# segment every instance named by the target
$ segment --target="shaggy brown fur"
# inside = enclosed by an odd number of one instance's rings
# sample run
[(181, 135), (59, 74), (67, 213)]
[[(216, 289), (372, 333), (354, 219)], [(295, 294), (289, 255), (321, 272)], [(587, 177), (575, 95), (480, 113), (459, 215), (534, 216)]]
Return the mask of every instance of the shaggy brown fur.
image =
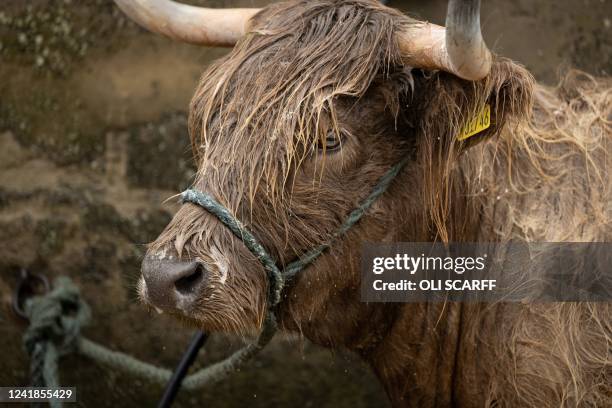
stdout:
[[(214, 195), (246, 223), (282, 265), (315, 245), (326, 241), (353, 208), (368, 194), (380, 176), (404, 156), (414, 158), (360, 223), (288, 288), (279, 314), (286, 330), (297, 330), (317, 343), (354, 350), (370, 363), (396, 406), (612, 406), (611, 365), (612, 324), (609, 304), (499, 304), (477, 305), (447, 304), (366, 304), (359, 301), (359, 253), (362, 241), (502, 241), (516, 238), (531, 241), (608, 241), (612, 235), (611, 187), (607, 172), (610, 160), (612, 97), (610, 80), (599, 80), (572, 72), (556, 90), (539, 87), (522, 67), (498, 57), (489, 76), (478, 82), (466, 82), (443, 72), (422, 72), (402, 65), (394, 31), (417, 22), (372, 0), (286, 2), (268, 7), (255, 17), (252, 31), (228, 54), (205, 72), (191, 104), (190, 132), (199, 169), (195, 187)], [(208, 267), (210, 282), (191, 309), (173, 313), (205, 329), (246, 333), (261, 326), (266, 294), (265, 272), (250, 253), (219, 222), (196, 206), (185, 205), (150, 249), (150, 254), (169, 251), (183, 259), (197, 259)], [(464, 143), (456, 140), (458, 129), (486, 101), (492, 107), (492, 127)], [(341, 138), (342, 149), (332, 152), (318, 147), (330, 132)]]

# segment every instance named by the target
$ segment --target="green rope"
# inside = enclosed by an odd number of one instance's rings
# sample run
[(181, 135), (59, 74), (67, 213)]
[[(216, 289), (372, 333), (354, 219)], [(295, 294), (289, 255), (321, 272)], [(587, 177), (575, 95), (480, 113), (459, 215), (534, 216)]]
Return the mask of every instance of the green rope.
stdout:
[[(124, 353), (113, 351), (81, 336), (81, 328), (87, 324), (91, 316), (89, 307), (82, 299), (78, 289), (67, 277), (61, 277), (56, 280), (52, 291), (44, 295), (31, 298), (26, 303), (25, 311), (31, 322), (23, 337), (24, 345), (31, 359), (30, 369), (33, 386), (46, 387), (59, 387), (58, 362), (62, 356), (75, 351), (100, 363), (117, 368), (160, 384), (166, 384), (173, 375), (173, 371), (140, 361)], [(265, 347), (273, 337), (278, 327), (273, 309), (279, 304), (285, 280), (293, 277), (311, 263), (360, 220), (373, 203), (386, 191), (394, 177), (399, 173), (407, 161), (405, 158), (383, 175), (373, 190), (349, 216), (329, 241), (312, 249), (280, 271), (273, 259), (250, 231), (223, 206), (207, 194), (191, 189), (182, 193), (182, 200), (199, 205), (214, 215), (236, 235), (259, 260), (267, 271), (270, 290), (269, 304), (262, 331), (255, 342), (247, 345), (224, 360), (202, 369), (186, 377), (183, 382), (184, 387), (192, 390), (220, 380), (237, 369)], [(53, 408), (61, 407), (61, 402), (54, 400), (50, 403)]]
[(285, 279), (288, 280), (294, 277), (298, 273), (304, 269), (333, 244), (335, 240), (343, 235), (353, 226), (357, 223), (371, 206), (388, 188), (393, 179), (397, 176), (409, 159), (405, 158), (399, 162), (380, 178), (377, 184), (368, 197), (365, 198), (357, 208), (352, 211), (344, 222), (332, 237), (330, 241), (312, 249), (304, 254), (298, 259), (285, 266), (282, 273)]
[(359, 221), (371, 206), (388, 188), (393, 179), (397, 176), (409, 159), (405, 157), (395, 165), (382, 176), (371, 192), (360, 204), (357, 208), (352, 211), (337, 231), (333, 234), (328, 242), (311, 249), (294, 261), (285, 266), (281, 272), (272, 258), (249, 230), (221, 204), (208, 194), (195, 189), (188, 189), (181, 194), (182, 202), (189, 202), (200, 206), (218, 218), (233, 234), (244, 242), (247, 247), (260, 261), (268, 273), (268, 277), (273, 295), (272, 307), (276, 306), (280, 300), (280, 295), (286, 280), (290, 279), (313, 262), (340, 237)]
[[(174, 371), (143, 362), (122, 352), (113, 351), (92, 341), (81, 337), (78, 350), (81, 354), (105, 365), (113, 367), (134, 375), (162, 385), (168, 383)], [(214, 383), (224, 378), (230, 373), (236, 370), (267, 345), (272, 338), (276, 330), (276, 321), (264, 323), (264, 329), (256, 343), (250, 344), (238, 351), (228, 358), (199, 370), (187, 376), (182, 382), (182, 386), (190, 390), (195, 390), (205, 385)]]
[[(81, 328), (90, 320), (90, 309), (81, 299), (78, 289), (68, 278), (60, 277), (56, 282), (54, 289), (46, 295), (32, 298), (27, 301), (25, 307), (25, 312), (29, 319), (30, 324), (23, 336), (23, 343), (31, 359), (30, 371), (32, 386), (41, 387), (59, 387), (58, 368), (59, 358), (76, 350)], [(61, 403), (56, 400), (51, 400), (51, 407), (60, 407)]]
[(283, 287), (283, 280), (280, 271), (275, 262), (251, 232), (235, 217), (222, 205), (209, 195), (193, 189), (188, 189), (181, 194), (182, 201), (199, 205), (217, 217), (234, 235), (242, 241), (245, 245), (257, 258), (262, 264), (268, 273), (268, 278), (270, 289), (269, 306), (273, 309), (280, 301), (281, 292)]

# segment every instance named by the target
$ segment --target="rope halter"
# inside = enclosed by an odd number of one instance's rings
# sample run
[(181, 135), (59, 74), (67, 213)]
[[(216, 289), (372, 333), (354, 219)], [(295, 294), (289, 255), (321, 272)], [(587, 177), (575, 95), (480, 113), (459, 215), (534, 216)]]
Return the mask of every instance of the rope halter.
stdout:
[(316, 260), (324, 251), (331, 247), (336, 240), (342, 236), (361, 219), (374, 202), (387, 190), (393, 179), (397, 176), (408, 160), (404, 158), (386, 172), (378, 181), (370, 193), (348, 216), (340, 227), (327, 242), (312, 248), (296, 260), (280, 268), (254, 235), (246, 228), (242, 222), (231, 214), (229, 210), (208, 194), (193, 188), (185, 190), (181, 195), (181, 201), (198, 205), (213, 215), (237, 237), (259, 261), (265, 269), (269, 288), (266, 315), (263, 328), (255, 344), (261, 347), (271, 340), (273, 334), (277, 329), (277, 323), (275, 312), (281, 300), (282, 291), (286, 284), (290, 280)]

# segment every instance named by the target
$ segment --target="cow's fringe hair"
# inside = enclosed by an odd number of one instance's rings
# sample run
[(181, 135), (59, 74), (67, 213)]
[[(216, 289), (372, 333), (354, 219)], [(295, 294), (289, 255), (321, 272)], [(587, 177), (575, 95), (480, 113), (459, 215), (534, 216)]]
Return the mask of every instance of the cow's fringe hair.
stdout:
[[(236, 46), (228, 56), (217, 61), (204, 75), (191, 103), (189, 125), (193, 148), (201, 171), (197, 178), (212, 186), (222, 202), (235, 211), (245, 197), (252, 205), (258, 188), (265, 183), (265, 197), (271, 200), (271, 208), (277, 208), (286, 195), (288, 178), (310, 152), (317, 139), (325, 136), (318, 133), (323, 115), (330, 119), (333, 129), (340, 132), (333, 101), (340, 96), (361, 97), (376, 77), (389, 74), (400, 61), (395, 33), (402, 25), (415, 23), (406, 17), (373, 1), (363, 0), (336, 1), (330, 0), (313, 2), (303, 0), (272, 5), (255, 17), (254, 28)], [(240, 161), (242, 166), (233, 166), (231, 175), (218, 170), (220, 160), (229, 160), (226, 149), (220, 153), (210, 141), (214, 138), (220, 138), (233, 147), (231, 160)], [(279, 80), (270, 81), (271, 76)]]

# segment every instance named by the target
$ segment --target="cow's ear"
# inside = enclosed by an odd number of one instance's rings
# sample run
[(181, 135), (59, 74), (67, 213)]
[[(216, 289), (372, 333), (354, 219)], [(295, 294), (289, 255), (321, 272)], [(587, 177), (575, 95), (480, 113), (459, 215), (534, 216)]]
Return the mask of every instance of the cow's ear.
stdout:
[(503, 58), (497, 58), (488, 76), (480, 81), (466, 81), (446, 72), (429, 72), (421, 71), (413, 72), (414, 88), (412, 98), (406, 106), (407, 110), (406, 114), (410, 122), (414, 124), (416, 133), (421, 138), (426, 138), (427, 143), (460, 150), (465, 150), (498, 135), (509, 123), (521, 121), (528, 117), (531, 111), (533, 89), (535, 82), (531, 74), (521, 66)]

